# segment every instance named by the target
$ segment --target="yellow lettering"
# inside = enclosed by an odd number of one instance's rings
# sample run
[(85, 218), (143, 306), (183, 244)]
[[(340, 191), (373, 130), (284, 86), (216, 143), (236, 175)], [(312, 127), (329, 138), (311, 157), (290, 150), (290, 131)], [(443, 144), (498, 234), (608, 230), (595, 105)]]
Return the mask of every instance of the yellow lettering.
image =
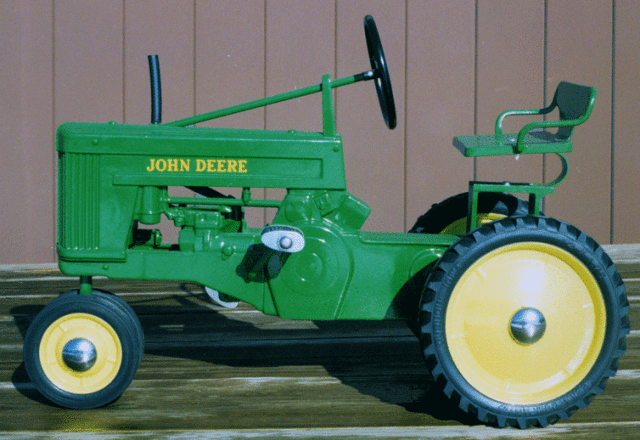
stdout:
[(167, 164), (166, 160), (162, 159), (157, 159), (156, 162), (156, 167), (155, 165), (156, 170), (160, 172), (164, 172), (167, 168)]
[[(213, 173), (247, 173), (247, 159), (212, 159), (196, 158), (194, 171), (200, 173), (204, 172)], [(191, 165), (192, 159), (188, 158), (149, 158), (149, 163), (145, 168), (147, 172), (192, 172)]]

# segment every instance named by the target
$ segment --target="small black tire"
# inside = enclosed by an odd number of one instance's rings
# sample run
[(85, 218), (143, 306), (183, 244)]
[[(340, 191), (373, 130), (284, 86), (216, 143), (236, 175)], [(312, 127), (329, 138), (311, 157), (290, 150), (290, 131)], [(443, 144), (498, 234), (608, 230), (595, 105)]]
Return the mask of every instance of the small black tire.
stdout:
[[(480, 422), (501, 427), (510, 426), (521, 428), (542, 427), (568, 417), (576, 410), (587, 406), (594, 396), (603, 392), (608, 378), (616, 374), (619, 359), (624, 355), (629, 327), (629, 305), (622, 280), (615, 266), (601, 247), (587, 234), (561, 221), (539, 216), (509, 217), (485, 225), (464, 236), (447, 250), (430, 275), (423, 292), (419, 310), (420, 341), (427, 367), (445, 396)], [(533, 311), (527, 325), (531, 333), (520, 333), (521, 322), (516, 322), (521, 310)]]
[[(108, 293), (94, 290), (91, 295), (84, 295), (76, 291), (69, 292), (54, 299), (35, 317), (25, 336), (23, 357), (26, 370), (37, 390), (53, 403), (62, 407), (77, 409), (87, 409), (105, 406), (120, 397), (132, 381), (142, 358), (144, 347), (144, 338), (140, 322), (131, 308), (121, 299)], [(81, 341), (83, 347), (88, 347), (82, 364), (74, 364), (65, 350), (73, 341)]]
[[(114, 306), (119, 308), (127, 317), (132, 323), (132, 328), (135, 332), (134, 337), (135, 335), (134, 345), (138, 348), (139, 356), (137, 362), (136, 369), (140, 364), (144, 354), (145, 338), (143, 329), (138, 317), (135, 312), (128, 303), (113, 293), (97, 289), (92, 289), (92, 294), (102, 296)], [(72, 291), (71, 293), (79, 293), (79, 291)]]
[[(461, 236), (466, 233), (468, 198), (468, 193), (466, 192), (448, 198), (441, 202), (433, 205), (426, 213), (419, 217), (409, 232), (416, 233), (450, 234)], [(510, 194), (485, 192), (479, 194), (478, 203), (478, 217), (477, 226), (506, 217), (529, 215), (529, 203)]]

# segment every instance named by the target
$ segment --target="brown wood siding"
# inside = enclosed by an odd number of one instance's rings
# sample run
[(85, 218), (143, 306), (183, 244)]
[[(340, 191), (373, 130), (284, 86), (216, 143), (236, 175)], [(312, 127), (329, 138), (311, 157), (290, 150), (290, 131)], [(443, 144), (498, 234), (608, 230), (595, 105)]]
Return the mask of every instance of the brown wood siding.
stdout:
[(56, 155), (53, 146), (54, 123), (53, 118), (53, 86), (52, 65), (53, 61), (52, 1), (37, 2), (0, 2), (0, 107), (0, 149), (2, 156), (0, 163), (0, 227), (4, 230), (0, 234), (0, 263), (48, 262), (54, 260), (55, 227), (54, 168)]
[[(434, 203), (466, 190), (467, 182), (475, 176), (480, 179), (549, 181), (558, 173), (558, 160), (554, 156), (465, 159), (450, 145), (453, 135), (491, 132), (496, 115), (508, 108), (538, 108), (549, 102), (559, 81), (567, 80), (595, 86), (599, 93), (592, 119), (576, 130), (568, 180), (545, 202), (545, 213), (577, 225), (602, 243), (640, 243), (639, 205), (633, 192), (640, 184), (640, 151), (633, 140), (639, 133), (636, 117), (640, 88), (637, 84), (640, 6), (633, 0), (602, 1), (578, 0), (449, 1), (423, 0), (388, 1), (340, 0), (251, 0), (232, 2), (221, 0), (45, 0), (38, 2), (20, 0), (0, 3), (0, 135), (2, 184), (0, 192), (1, 264), (55, 262), (56, 162), (54, 135), (56, 125), (69, 120), (149, 123), (148, 54), (159, 54), (162, 69), (163, 117), (166, 121), (314, 84), (327, 72), (335, 79), (369, 69), (362, 26), (363, 15), (372, 14), (376, 19), (387, 56), (398, 110), (398, 127), (392, 132), (384, 126), (372, 83), (358, 84), (335, 91), (337, 126), (344, 139), (348, 190), (373, 207), (365, 230), (405, 231)], [(225, 118), (209, 125), (252, 128), (314, 130), (321, 129), (320, 97), (313, 96)], [(248, 209), (250, 225), (260, 225), (274, 213)], [(255, 189), (254, 197), (281, 197), (282, 191)], [(528, 119), (508, 118), (505, 127), (515, 130)]]
[(613, 209), (610, 217), (613, 224), (613, 242), (618, 243), (640, 243), (640, 204), (636, 189), (640, 187), (640, 173), (637, 168), (640, 163), (640, 148), (638, 139), (640, 139), (640, 118), (637, 113), (640, 106), (640, 83), (639, 79), (640, 65), (640, 28), (638, 24), (640, 17), (640, 2), (633, 0), (617, 0), (615, 10), (615, 57), (613, 107), (612, 123), (613, 143), (613, 190), (612, 195)]

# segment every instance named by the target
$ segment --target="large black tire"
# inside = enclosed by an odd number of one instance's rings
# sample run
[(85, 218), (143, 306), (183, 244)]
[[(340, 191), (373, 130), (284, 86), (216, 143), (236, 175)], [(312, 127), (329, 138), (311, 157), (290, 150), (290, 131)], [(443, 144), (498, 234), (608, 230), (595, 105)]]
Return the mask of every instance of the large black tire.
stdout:
[[(468, 193), (466, 192), (451, 197), (433, 206), (423, 215), (419, 217), (409, 232), (418, 233), (432, 233), (436, 234), (443, 233), (461, 236), (466, 233), (466, 225), (468, 201)], [(479, 194), (478, 203), (478, 215), (477, 226), (506, 217), (527, 215), (529, 211), (529, 206), (527, 202), (510, 194), (485, 192)]]
[[(83, 295), (76, 291), (69, 292), (54, 299), (39, 313), (31, 324), (25, 336), (23, 357), (26, 369), (36, 388), (48, 399), (59, 406), (76, 409), (89, 409), (107, 405), (122, 395), (131, 382), (141, 361), (144, 348), (144, 338), (141, 324), (132, 309), (122, 300), (114, 295), (95, 290), (91, 295)], [(75, 342), (80, 341), (85, 358), (76, 358), (67, 350)]]
[(483, 226), (464, 236), (447, 250), (430, 275), (422, 295), (419, 312), (420, 342), (428, 368), (445, 395), (462, 409), (485, 424), (524, 428), (547, 425), (569, 417), (575, 410), (586, 407), (595, 395), (602, 393), (609, 377), (615, 376), (619, 358), (624, 355), (629, 327), (629, 305), (622, 280), (615, 266), (600, 246), (584, 232), (561, 221), (539, 216), (525, 216), (502, 219)]

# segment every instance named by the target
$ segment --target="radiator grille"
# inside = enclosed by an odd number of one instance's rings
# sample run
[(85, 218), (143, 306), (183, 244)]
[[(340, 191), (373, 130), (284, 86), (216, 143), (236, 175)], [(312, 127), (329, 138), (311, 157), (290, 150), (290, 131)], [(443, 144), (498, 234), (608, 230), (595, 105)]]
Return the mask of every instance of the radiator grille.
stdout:
[(61, 153), (59, 163), (59, 208), (58, 212), (59, 242), (63, 248), (77, 250), (99, 250), (99, 155), (85, 154)]

